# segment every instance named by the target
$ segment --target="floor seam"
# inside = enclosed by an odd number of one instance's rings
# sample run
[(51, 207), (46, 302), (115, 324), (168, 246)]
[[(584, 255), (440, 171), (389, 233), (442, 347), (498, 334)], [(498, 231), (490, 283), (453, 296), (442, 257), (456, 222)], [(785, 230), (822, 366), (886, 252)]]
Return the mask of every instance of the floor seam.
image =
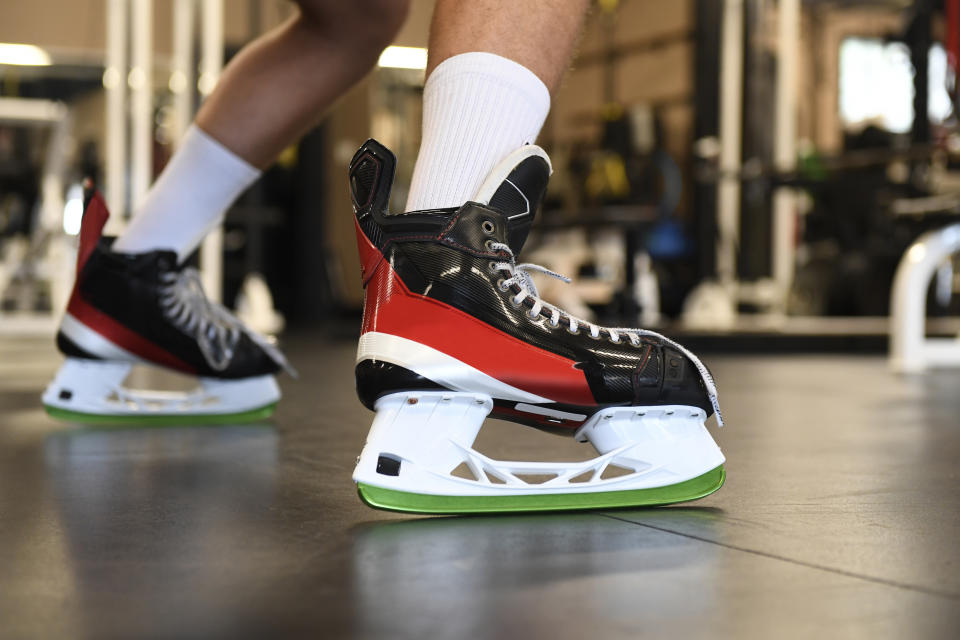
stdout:
[(930, 588), (862, 574), (827, 566), (795, 559), (771, 553), (721, 542), (700, 536), (632, 520), (601, 512), (602, 516), (619, 521), (645, 527), (666, 533), (670, 533), (691, 539), (750, 554), (822, 571), (892, 587), (955, 600), (960, 600), (960, 594)]

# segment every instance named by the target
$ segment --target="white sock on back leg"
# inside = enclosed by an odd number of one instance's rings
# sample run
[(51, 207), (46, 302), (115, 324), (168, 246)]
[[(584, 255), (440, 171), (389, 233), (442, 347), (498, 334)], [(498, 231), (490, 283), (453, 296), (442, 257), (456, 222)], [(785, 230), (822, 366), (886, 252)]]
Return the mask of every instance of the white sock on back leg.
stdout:
[(115, 251), (134, 253), (163, 249), (176, 251), (181, 262), (196, 249), (207, 234), (222, 222), (226, 210), (262, 173), (193, 124), (188, 130), (176, 152), (160, 176), (135, 209), (134, 215), (128, 227), (112, 246)]
[(427, 79), (424, 90), (422, 140), (406, 207), (406, 211), (459, 206), (472, 198), (490, 171), (506, 156), (520, 146), (534, 142), (549, 112), (550, 98), (548, 89), (532, 71), (513, 61), (491, 53), (472, 52), (454, 56), (440, 63)]

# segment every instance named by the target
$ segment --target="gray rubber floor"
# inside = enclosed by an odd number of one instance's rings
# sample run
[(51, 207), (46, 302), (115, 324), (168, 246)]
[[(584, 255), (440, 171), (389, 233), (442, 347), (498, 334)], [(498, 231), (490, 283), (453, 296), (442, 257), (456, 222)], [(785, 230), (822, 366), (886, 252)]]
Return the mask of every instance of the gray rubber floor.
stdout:
[[(372, 417), (352, 395), (354, 344), (299, 336), (287, 346), (301, 378), (281, 380), (286, 397), (272, 423), (228, 427), (103, 429), (57, 423), (42, 413), (37, 400), (60, 361), (48, 341), (0, 339), (0, 638), (638, 638), (958, 638), (960, 630), (960, 371), (906, 379), (889, 375), (881, 357), (706, 357), (718, 378), (728, 427), (714, 434), (727, 456), (728, 481), (719, 493), (689, 505), (645, 510), (528, 516), (415, 518), (367, 509), (357, 498), (349, 476)], [(588, 446), (513, 425), (494, 424), (482, 434), (482, 449), (494, 456), (548, 459), (586, 457)]]

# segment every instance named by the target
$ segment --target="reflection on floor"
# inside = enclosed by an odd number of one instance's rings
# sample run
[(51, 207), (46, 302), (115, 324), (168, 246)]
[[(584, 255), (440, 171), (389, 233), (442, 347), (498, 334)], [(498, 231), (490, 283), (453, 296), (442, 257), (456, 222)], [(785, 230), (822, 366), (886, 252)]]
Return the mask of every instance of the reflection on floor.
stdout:
[[(728, 426), (716, 435), (728, 458), (728, 483), (719, 493), (691, 505), (647, 510), (503, 517), (415, 518), (369, 510), (356, 497), (349, 475), (371, 420), (351, 391), (354, 344), (301, 335), (287, 346), (301, 379), (281, 381), (286, 397), (272, 423), (225, 427), (105, 429), (55, 423), (39, 409), (39, 394), (60, 361), (47, 341), (1, 339), (0, 351), (0, 637), (131, 638), (389, 637), (393, 638), (616, 637), (955, 637), (960, 624), (960, 371), (905, 379), (891, 376), (877, 356), (707, 357), (718, 378)], [(500, 423), (484, 431), (479, 447), (497, 457), (553, 459), (582, 457), (586, 452), (572, 441)]]

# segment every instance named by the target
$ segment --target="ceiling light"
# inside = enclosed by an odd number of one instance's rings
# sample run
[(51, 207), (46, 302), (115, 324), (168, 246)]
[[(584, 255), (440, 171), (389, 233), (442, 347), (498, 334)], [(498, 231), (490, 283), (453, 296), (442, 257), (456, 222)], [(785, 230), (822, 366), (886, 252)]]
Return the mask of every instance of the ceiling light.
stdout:
[(378, 61), (378, 66), (382, 68), (395, 68), (425, 70), (427, 63), (427, 49), (419, 47), (388, 46), (381, 54)]
[(5, 65), (36, 66), (49, 66), (51, 63), (50, 55), (44, 50), (38, 47), (32, 45), (20, 44), (0, 43), (0, 64)]
[(67, 191), (62, 221), (64, 232), (70, 235), (78, 235), (80, 231), (81, 223), (83, 215), (83, 190), (80, 184), (74, 184)]

